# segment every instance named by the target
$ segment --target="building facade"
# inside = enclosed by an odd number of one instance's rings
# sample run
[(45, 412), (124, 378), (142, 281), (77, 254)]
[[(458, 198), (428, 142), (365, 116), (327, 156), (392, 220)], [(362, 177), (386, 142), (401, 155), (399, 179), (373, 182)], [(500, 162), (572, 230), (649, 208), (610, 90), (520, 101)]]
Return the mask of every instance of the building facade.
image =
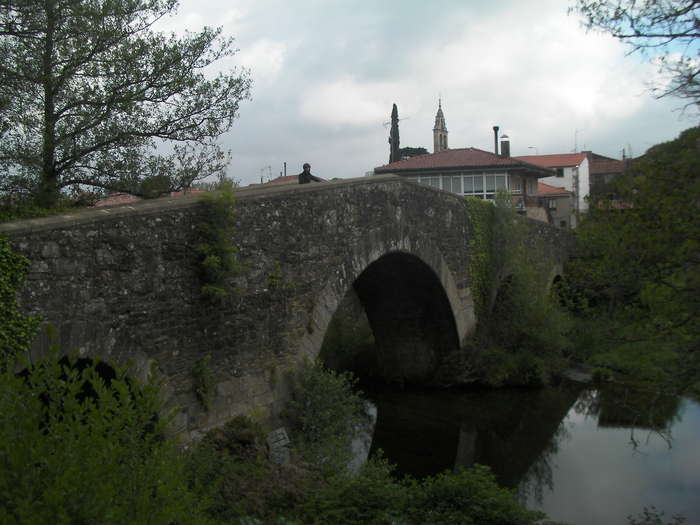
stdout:
[[(475, 148), (448, 149), (448, 134), (443, 111), (440, 100), (433, 130), (434, 152), (403, 159), (374, 169), (374, 174), (395, 174), (421, 184), (460, 195), (490, 200), (494, 199), (499, 191), (508, 192), (512, 195), (521, 212), (529, 214), (527, 208), (537, 206), (538, 179), (553, 175), (551, 170), (502, 154), (498, 154)], [(509, 152), (507, 137), (503, 137), (506, 143), (501, 152)]]
[(460, 195), (492, 200), (500, 190), (511, 193), (522, 209), (536, 204), (533, 200), (537, 193), (538, 179), (549, 176), (552, 171), (509, 157), (505, 157), (475, 148), (448, 149), (435, 153), (410, 158), (375, 168), (374, 174), (393, 174), (401, 176), (418, 183)]

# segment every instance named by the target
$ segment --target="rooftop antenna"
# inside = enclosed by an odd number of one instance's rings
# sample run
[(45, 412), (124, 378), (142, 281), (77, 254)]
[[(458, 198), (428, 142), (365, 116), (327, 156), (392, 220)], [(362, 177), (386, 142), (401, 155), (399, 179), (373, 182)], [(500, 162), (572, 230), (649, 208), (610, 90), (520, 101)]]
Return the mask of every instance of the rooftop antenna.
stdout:
[[(382, 124), (386, 129), (392, 123), (391, 121), (387, 121)], [(408, 116), (410, 117), (406, 117), (400, 118), (398, 119), (399, 123), (401, 121), (410, 119), (412, 117)]]
[(573, 153), (577, 153), (578, 151), (578, 136), (579, 132), (583, 131), (583, 129), (575, 129), (574, 136), (574, 147), (572, 151)]

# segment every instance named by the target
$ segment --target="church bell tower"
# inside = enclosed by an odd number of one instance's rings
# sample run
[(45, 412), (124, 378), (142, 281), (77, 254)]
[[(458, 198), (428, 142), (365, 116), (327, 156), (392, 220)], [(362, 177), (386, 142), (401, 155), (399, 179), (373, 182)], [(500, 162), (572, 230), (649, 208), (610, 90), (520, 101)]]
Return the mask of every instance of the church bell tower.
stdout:
[(448, 148), (448, 131), (446, 127), (444, 115), (441, 106), (441, 99), (439, 99), (439, 107), (435, 119), (435, 123), (433, 131), (434, 143), (434, 153), (437, 153)]

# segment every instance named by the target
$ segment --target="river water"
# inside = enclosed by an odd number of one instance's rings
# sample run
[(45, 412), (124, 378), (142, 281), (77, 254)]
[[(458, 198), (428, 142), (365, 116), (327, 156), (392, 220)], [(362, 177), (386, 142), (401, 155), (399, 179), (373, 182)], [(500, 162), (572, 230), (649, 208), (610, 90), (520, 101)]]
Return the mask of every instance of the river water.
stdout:
[(449, 391), (394, 390), (365, 386), (365, 394), (378, 408), (378, 418), (372, 445), (372, 454), (380, 448), (391, 462), (396, 464), (398, 473), (421, 477), (476, 463), (489, 465), (502, 486), (517, 489), (520, 498), (528, 507), (543, 510), (550, 518), (577, 525), (626, 524), (628, 515), (638, 516), (645, 507), (653, 505), (664, 512), (667, 519), (674, 513), (683, 514), (690, 525), (700, 525), (700, 405), (690, 400), (627, 390), (620, 387), (592, 390), (568, 382), (558, 386), (542, 389), (516, 389)]

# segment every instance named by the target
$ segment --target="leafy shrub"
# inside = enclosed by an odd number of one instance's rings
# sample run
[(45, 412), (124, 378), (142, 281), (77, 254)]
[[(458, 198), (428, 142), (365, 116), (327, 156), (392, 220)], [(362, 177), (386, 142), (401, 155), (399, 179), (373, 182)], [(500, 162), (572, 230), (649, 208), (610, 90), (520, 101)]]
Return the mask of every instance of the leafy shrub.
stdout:
[(292, 388), (291, 397), (284, 414), (290, 428), (292, 440), (306, 461), (334, 472), (344, 471), (351, 457), (350, 446), (355, 426), (360, 422), (363, 415), (363, 401), (359, 394), (353, 390), (357, 381), (348, 373), (340, 373), (325, 369), (322, 365), (305, 362), (292, 377)]
[(413, 483), (406, 513), (408, 522), (418, 524), (445, 524), (450, 523), (488, 525), (524, 525), (536, 523), (546, 517), (543, 513), (527, 509), (518, 502), (513, 492), (498, 486), (493, 475), (487, 467), (477, 465), (469, 469), (461, 469), (454, 473), (446, 472), (419, 482)]
[[(173, 443), (162, 439), (163, 421), (155, 423), (153, 417), (159, 408), (157, 387), (153, 385), (139, 387), (129, 383), (121, 372), (107, 384), (97, 373), (94, 365), (81, 369), (61, 365), (56, 354), (29, 369), (23, 377), (6, 370), (0, 374), (0, 492), (4, 501), (0, 511), (0, 522), (22, 524), (47, 523), (155, 524), (172, 523), (206, 523), (200, 513), (200, 505), (187, 487), (183, 460)], [(90, 385), (91, 396), (84, 395), (86, 385)]]
[(266, 459), (265, 435), (261, 426), (246, 416), (236, 417), (220, 429), (213, 430), (195, 446), (189, 459), (189, 469), (191, 483), (195, 491), (209, 501), (208, 516), (225, 523), (262, 523), (276, 523), (279, 516), (287, 515), (311, 493), (318, 479), (312, 471), (296, 464), (286, 465), (276, 465)]
[(364, 465), (356, 477), (335, 476), (309, 494), (306, 502), (293, 511), (292, 516), (302, 522), (319, 524), (348, 525), (360, 524), (367, 525), (389, 525), (399, 522), (410, 497), (407, 484), (392, 478), (392, 467), (383, 459), (374, 459)]

